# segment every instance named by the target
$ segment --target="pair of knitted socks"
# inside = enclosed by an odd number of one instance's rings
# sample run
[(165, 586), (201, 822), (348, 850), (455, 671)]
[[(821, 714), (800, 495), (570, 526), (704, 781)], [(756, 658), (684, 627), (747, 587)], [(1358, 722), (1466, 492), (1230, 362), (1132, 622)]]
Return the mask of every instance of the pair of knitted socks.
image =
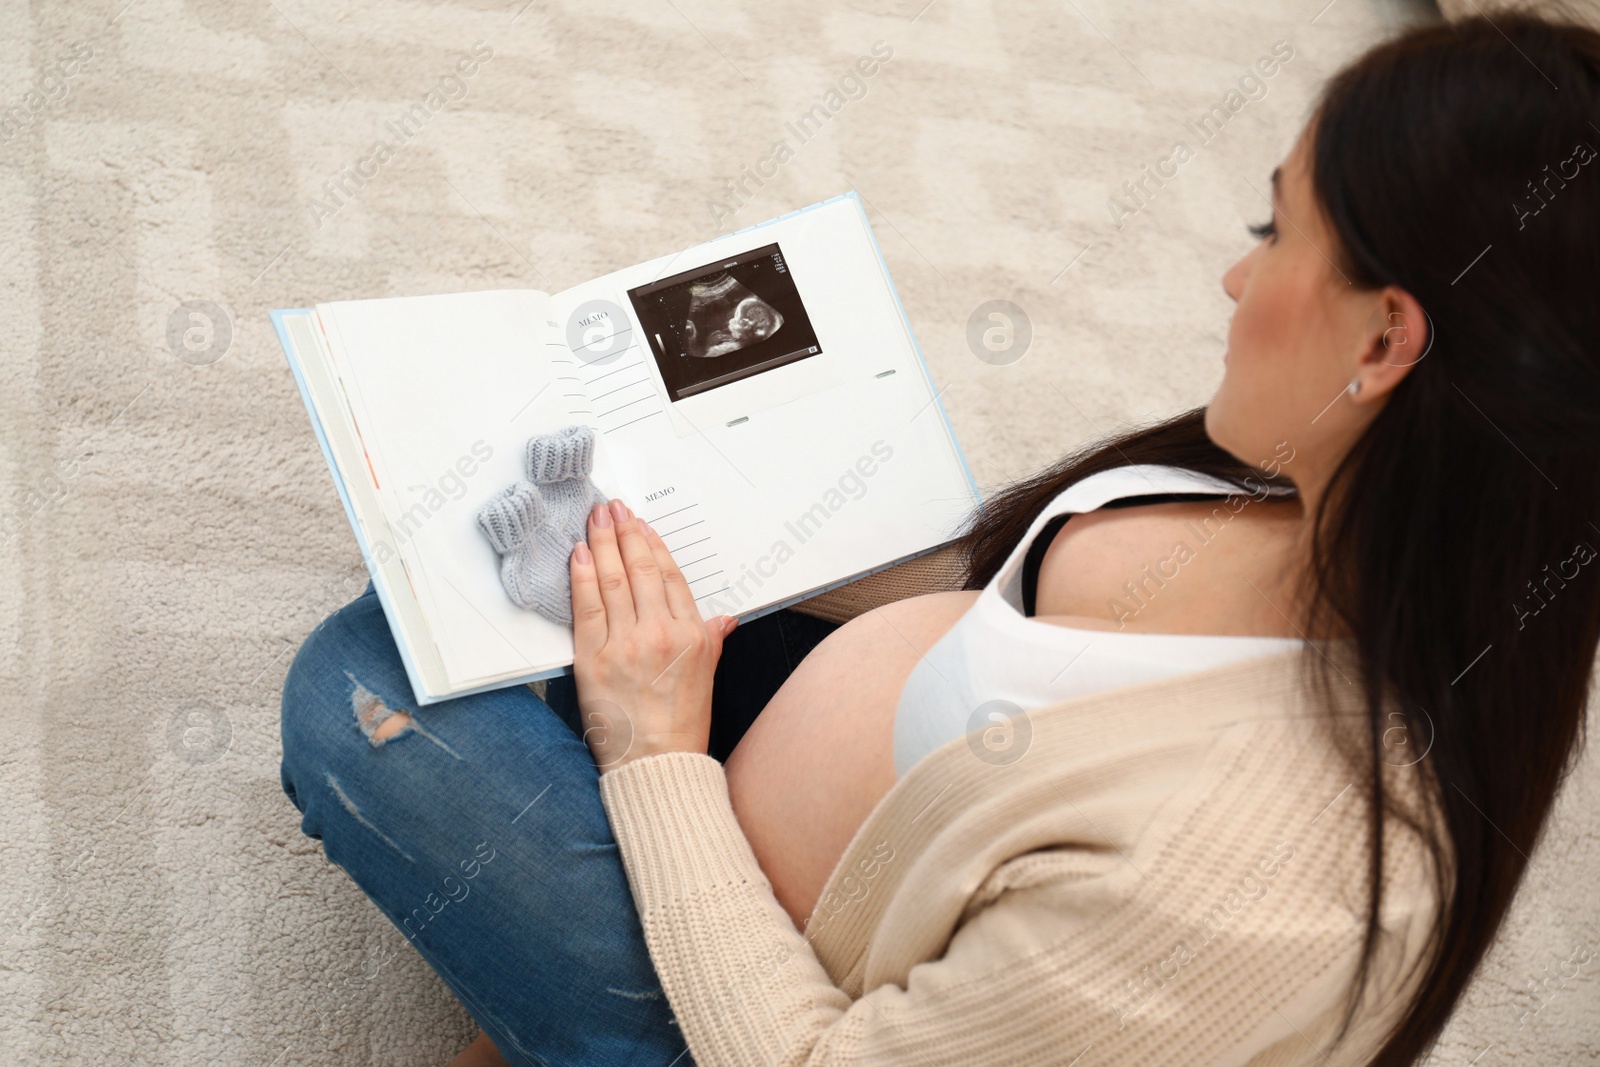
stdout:
[(478, 513), (477, 522), (501, 558), (501, 582), (514, 604), (558, 623), (572, 625), (569, 559), (574, 545), (587, 537), (587, 518), (595, 505), (608, 502), (590, 480), (595, 441), (593, 432), (588, 426), (574, 425), (529, 439), (525, 451), (526, 476), (492, 499)]

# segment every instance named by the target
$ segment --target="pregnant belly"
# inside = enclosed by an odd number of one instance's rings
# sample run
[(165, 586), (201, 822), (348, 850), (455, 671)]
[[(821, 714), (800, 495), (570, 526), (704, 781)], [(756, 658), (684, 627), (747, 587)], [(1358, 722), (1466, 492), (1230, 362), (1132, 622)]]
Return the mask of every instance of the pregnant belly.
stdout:
[(978, 596), (977, 590), (928, 594), (889, 604), (856, 618), (834, 631), (804, 659), (754, 722), (725, 764), (732, 806), (779, 902), (798, 926), (802, 928), (830, 874), (858, 827), (895, 781), (893, 757), (894, 716), (901, 688), (922, 653), (942, 637)]

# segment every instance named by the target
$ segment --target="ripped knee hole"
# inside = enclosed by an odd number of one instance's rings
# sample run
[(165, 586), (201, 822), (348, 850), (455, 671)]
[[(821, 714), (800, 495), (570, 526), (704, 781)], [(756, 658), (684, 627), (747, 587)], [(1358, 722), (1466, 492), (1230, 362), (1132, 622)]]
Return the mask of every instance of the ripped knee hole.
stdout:
[(375, 742), (385, 741), (397, 735), (410, 726), (411, 722), (410, 716), (403, 712), (394, 712), (380, 723), (374, 730), (370, 739)]
[(402, 733), (412, 726), (412, 718), (408, 713), (391, 709), (376, 695), (359, 682), (352, 679), (355, 685), (351, 699), (353, 713), (362, 732), (373, 746), (377, 747)]

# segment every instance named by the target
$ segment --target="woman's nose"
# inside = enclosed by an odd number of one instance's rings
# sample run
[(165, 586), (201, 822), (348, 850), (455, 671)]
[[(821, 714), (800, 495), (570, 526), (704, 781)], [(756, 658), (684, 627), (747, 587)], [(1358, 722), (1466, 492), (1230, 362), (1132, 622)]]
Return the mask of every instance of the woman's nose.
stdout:
[(1224, 290), (1228, 297), (1235, 302), (1239, 300), (1248, 271), (1249, 256), (1246, 255), (1237, 260), (1224, 274), (1222, 280)]

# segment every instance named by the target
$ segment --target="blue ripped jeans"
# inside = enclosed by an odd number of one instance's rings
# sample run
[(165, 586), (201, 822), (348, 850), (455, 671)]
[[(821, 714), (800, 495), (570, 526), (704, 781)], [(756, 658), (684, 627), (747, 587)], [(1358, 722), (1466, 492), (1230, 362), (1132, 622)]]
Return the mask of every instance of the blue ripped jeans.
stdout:
[[(551, 680), (545, 702), (523, 685), (418, 708), (379, 602), (370, 585), (364, 594), (329, 617), (304, 641), (286, 678), (282, 704), (283, 787), (303, 816), (302, 827), (405, 934), (511, 1063), (519, 1065), (693, 1065), (649, 958), (621, 859), (598, 795), (598, 770), (580, 737), (572, 676)], [(834, 624), (781, 610), (735, 629), (725, 643), (714, 686), (711, 754), (723, 759), (787, 675)], [(373, 732), (397, 710), (412, 720), (392, 738), (374, 743)]]

